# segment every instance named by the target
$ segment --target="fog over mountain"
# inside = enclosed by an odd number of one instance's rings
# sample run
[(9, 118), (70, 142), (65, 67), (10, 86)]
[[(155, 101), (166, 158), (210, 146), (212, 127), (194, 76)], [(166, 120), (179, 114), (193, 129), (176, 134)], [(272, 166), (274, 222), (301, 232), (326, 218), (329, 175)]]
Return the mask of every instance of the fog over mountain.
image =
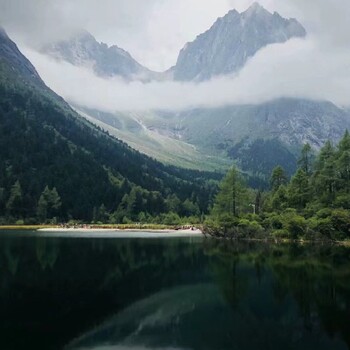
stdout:
[(141, 65), (126, 51), (115, 45), (109, 47), (107, 44), (98, 42), (89, 32), (82, 30), (68, 39), (43, 45), (39, 50), (43, 53), (58, 60), (65, 61), (77, 67), (82, 67), (91, 68), (96, 75), (104, 78), (108, 78), (118, 76), (128, 80), (147, 80), (151, 79), (153, 75), (157, 75)]
[[(34, 64), (48, 85), (73, 103), (109, 111), (121, 110), (168, 109), (180, 110), (195, 107), (211, 107), (247, 103), (261, 103), (281, 97), (306, 98), (317, 100), (328, 100), (340, 106), (347, 106), (349, 102), (347, 92), (350, 87), (350, 75), (348, 67), (350, 50), (346, 26), (350, 5), (345, 1), (336, 0), (339, 6), (330, 6), (328, 2), (312, 0), (306, 4), (300, 1), (285, 1), (283, 6), (278, 1), (261, 1), (269, 11), (262, 10), (263, 15), (288, 24), (288, 17), (301, 16), (296, 19), (306, 28), (308, 34), (305, 39), (288, 39), (288, 32), (282, 32), (282, 36), (274, 40), (263, 38), (257, 47), (250, 45), (252, 50), (239, 65), (248, 60), (238, 73), (216, 77), (215, 64), (208, 68), (209, 75), (214, 74), (211, 80), (198, 84), (173, 82), (168, 80), (169, 76), (149, 75), (149, 66), (145, 66), (132, 51), (123, 45), (122, 27), (128, 27), (130, 39), (139, 36), (138, 46), (148, 45), (148, 51), (161, 60), (171, 60), (165, 57), (163, 46), (172, 45), (176, 47), (173, 33), (184, 33), (187, 26), (186, 18), (179, 22), (184, 26), (171, 26), (174, 17), (178, 16), (178, 12), (190, 13), (195, 19), (187, 41), (192, 41), (199, 32), (192, 36), (193, 29), (197, 26), (205, 32), (215, 22), (216, 18), (205, 26), (200, 20), (198, 26), (195, 11), (205, 13), (210, 8), (215, 15), (216, 11), (207, 1), (201, 2), (201, 6), (194, 0), (186, 2), (186, 7), (181, 1), (175, 6), (170, 0), (167, 8), (170, 13), (156, 0), (145, 6), (134, 0), (127, 6), (124, 2), (114, 16), (116, 20), (123, 14), (129, 11), (129, 18), (133, 14), (140, 14), (138, 26), (144, 26), (138, 30), (136, 36), (133, 20), (129, 23), (121, 22), (117, 31), (107, 17), (104, 25), (98, 13), (84, 24), (88, 27), (105, 28), (110, 25), (114, 29), (113, 44), (106, 40), (109, 46), (118, 45), (116, 51), (123, 52), (122, 56), (127, 57), (127, 83), (116, 76), (111, 79), (104, 79), (116, 66), (104, 64), (107, 74), (101, 74), (101, 64), (82, 65), (74, 66), (65, 62), (56, 61), (36, 52), (38, 42), (48, 42), (48, 32), (53, 31), (52, 26), (46, 26), (47, 30), (38, 32), (33, 29), (40, 21), (37, 15), (35, 25), (29, 15), (32, 11), (28, 7), (29, 0), (24, 7), (27, 11), (24, 21), (23, 8), (14, 10), (14, 4), (19, 1), (0, 0), (0, 19), (18, 38), (20, 46)], [(69, 2), (63, 1), (58, 9), (56, 5), (57, 14), (65, 25), (64, 30), (60, 31), (61, 26), (57, 25), (55, 35), (51, 37), (51, 45), (63, 40), (69, 40), (79, 32), (71, 29), (72, 23), (79, 27), (82, 15), (86, 20), (87, 13), (96, 9), (94, 1), (88, 1), (83, 7), (80, 1)], [(151, 20), (160, 25), (152, 37), (157, 37), (159, 32), (166, 33), (166, 38), (159, 43), (159, 50), (154, 50), (153, 42), (144, 41), (143, 33), (148, 30)], [(219, 1), (218, 6), (219, 11), (230, 10), (234, 4), (242, 13), (248, 9), (244, 6), (252, 1), (228, 2), (223, 3)], [(31, 4), (38, 12), (49, 18), (48, 9), (52, 9), (53, 3), (49, 1), (45, 5)], [(82, 6), (82, 13), (76, 12), (77, 21), (66, 22), (72, 9), (76, 10), (78, 5)], [(149, 83), (130, 82), (137, 72), (141, 74), (142, 80)], [(154, 20), (154, 12), (163, 14), (161, 23)], [(97, 39), (91, 39), (96, 47), (106, 47)], [(223, 67), (223, 72), (230, 71), (229, 60)], [(294, 36), (301, 36), (304, 30), (297, 28)], [(106, 50), (107, 56), (99, 55), (103, 62), (113, 49)], [(280, 7), (284, 16), (273, 13)], [(136, 11), (138, 3), (143, 11), (142, 15)], [(106, 1), (110, 11), (114, 9), (110, 2)], [(283, 42), (265, 46), (267, 42)], [(169, 26), (163, 26), (165, 19), (168, 19)], [(214, 15), (204, 16), (209, 21)], [(250, 57), (258, 47), (263, 47)], [(221, 12), (220, 18), (228, 12)], [(111, 34), (104, 37), (110, 40)], [(245, 50), (238, 51), (241, 56)], [(150, 82), (155, 76), (157, 81)], [(328, 40), (331, 34), (334, 40)]]
[[(283, 2), (262, 0), (260, 5), (249, 1), (218, 1), (219, 15), (209, 1), (194, 0), (162, 3), (154, 0), (136, 10), (138, 0), (133, 0), (126, 6), (124, 2), (113, 17), (117, 20), (121, 14), (139, 15), (139, 23), (121, 21), (119, 26), (110, 22), (107, 15), (105, 24), (98, 13), (82, 26), (81, 18), (97, 9), (94, 1), (90, 0), (83, 5), (79, 0), (71, 2), (62, 1), (57, 13), (64, 25), (64, 29), (48, 27), (48, 33), (41, 35), (32, 21), (16, 15), (8, 1), (0, 0), (0, 4), (7, 3), (8, 20), (0, 19), (14, 34), (21, 48), (50, 87), (64, 98), (85, 117), (142, 152), (160, 159), (188, 164), (207, 155), (225, 162), (234, 160), (245, 170), (267, 175), (278, 159), (287, 159), (286, 166), (293, 172), (296, 162), (296, 154), (303, 143), (308, 142), (318, 150), (327, 139), (338, 141), (346, 127), (350, 128), (349, 102), (350, 78), (350, 39), (346, 28), (350, 5), (343, 0), (335, 0), (338, 7), (331, 6), (326, 0), (310, 0), (307, 4), (299, 0), (287, 0)], [(261, 164), (257, 149), (273, 156), (266, 164)], [(64, 11), (77, 10), (78, 4), (82, 10), (76, 12), (76, 21)], [(107, 0), (103, 3), (113, 12), (114, 5)], [(128, 41), (122, 33), (124, 25), (128, 30)], [(49, 0), (43, 8), (52, 9), (53, 3)], [(110, 34), (101, 35), (108, 26)], [(161, 69), (153, 71), (156, 61)], [(191, 16), (191, 26), (187, 21), (187, 16)], [(151, 39), (158, 38), (157, 45)], [(43, 16), (50, 17), (44, 10)], [(176, 65), (169, 69), (173, 61)]]

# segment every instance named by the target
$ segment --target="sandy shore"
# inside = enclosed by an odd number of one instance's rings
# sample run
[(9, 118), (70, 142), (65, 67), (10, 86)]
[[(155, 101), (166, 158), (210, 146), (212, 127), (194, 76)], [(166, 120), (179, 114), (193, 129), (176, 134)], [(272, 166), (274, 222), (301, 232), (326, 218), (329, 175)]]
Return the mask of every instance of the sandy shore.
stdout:
[(183, 230), (162, 230), (140, 229), (100, 229), (78, 228), (43, 228), (37, 230), (38, 233), (46, 236), (75, 237), (103, 237), (126, 238), (145, 238), (188, 237), (199, 237), (203, 235), (202, 231), (198, 229), (193, 230), (189, 229)]

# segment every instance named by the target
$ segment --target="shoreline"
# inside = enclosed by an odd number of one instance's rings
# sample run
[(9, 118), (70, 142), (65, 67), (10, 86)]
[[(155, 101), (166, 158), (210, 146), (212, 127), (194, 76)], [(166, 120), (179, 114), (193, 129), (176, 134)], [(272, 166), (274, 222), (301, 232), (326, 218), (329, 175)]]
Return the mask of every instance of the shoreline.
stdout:
[(93, 232), (116, 232), (114, 233), (123, 232), (134, 232), (157, 233), (171, 233), (188, 234), (192, 233), (193, 234), (199, 234), (199, 233), (204, 235), (200, 229), (178, 229), (180, 230), (172, 229), (149, 229), (145, 228), (145, 229), (139, 228), (135, 229), (131, 228), (126, 229), (114, 228), (40, 228), (35, 231), (42, 232), (55, 232), (59, 233), (70, 232), (84, 233)]

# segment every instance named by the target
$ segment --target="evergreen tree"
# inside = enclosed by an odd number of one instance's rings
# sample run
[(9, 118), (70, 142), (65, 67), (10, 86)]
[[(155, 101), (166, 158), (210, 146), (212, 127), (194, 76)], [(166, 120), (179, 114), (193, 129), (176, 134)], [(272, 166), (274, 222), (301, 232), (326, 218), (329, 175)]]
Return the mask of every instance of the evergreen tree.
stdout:
[(19, 218), (22, 213), (22, 189), (19, 181), (17, 180), (13, 186), (12, 187), (10, 192), (10, 196), (6, 204), (6, 208), (9, 215), (12, 215)]
[(56, 188), (55, 187), (51, 190), (50, 194), (49, 199), (51, 206), (51, 207), (54, 211), (58, 211), (62, 205), (60, 196), (59, 195)]
[(47, 219), (51, 219), (58, 214), (58, 210), (59, 210), (62, 204), (61, 199), (55, 187), (51, 190), (48, 186), (46, 186), (39, 199), (37, 207), (37, 214), (38, 218), (41, 222), (45, 222)]
[(290, 207), (298, 209), (304, 209), (307, 203), (311, 201), (311, 196), (309, 184), (309, 179), (307, 173), (302, 169), (298, 169), (297, 173), (293, 177), (288, 187), (288, 199)]
[(280, 212), (285, 209), (286, 209), (288, 203), (288, 199), (287, 188), (285, 185), (281, 185), (273, 194), (272, 192), (271, 205), (272, 210), (279, 212)]
[(348, 131), (346, 131), (343, 137), (338, 146), (338, 150), (335, 155), (335, 166), (337, 170), (337, 180), (336, 187), (337, 191), (335, 201), (335, 207), (341, 207), (345, 209), (350, 209), (350, 135)]
[(260, 214), (260, 212), (262, 205), (262, 192), (259, 190), (258, 190), (255, 197), (255, 212), (256, 214)]
[(316, 160), (315, 167), (315, 171), (312, 180), (312, 184), (315, 195), (316, 200), (325, 205), (331, 206), (334, 200), (336, 191), (336, 185), (337, 181), (336, 177), (335, 160), (335, 150), (330, 142), (326, 142), (324, 146), (320, 151), (319, 155)]
[(276, 166), (278, 167), (275, 167), (272, 173), (270, 181), (271, 185), (271, 188), (273, 192), (277, 191), (280, 186), (286, 184), (288, 179), (286, 174), (284, 170), (281, 166)]
[(232, 168), (227, 174), (223, 181), (221, 182), (219, 192), (215, 199), (214, 204), (213, 213), (218, 216), (224, 214), (228, 214), (234, 217), (238, 216), (240, 211), (247, 205), (247, 190), (243, 183), (242, 179), (236, 168)]
[(48, 203), (46, 199), (44, 194), (42, 194), (39, 199), (37, 207), (37, 215), (40, 222), (46, 222), (47, 218), (48, 207)]
[(309, 176), (311, 173), (312, 154), (312, 150), (310, 144), (308, 143), (304, 145), (301, 152), (301, 155), (298, 162), (299, 167), (305, 172), (305, 174)]

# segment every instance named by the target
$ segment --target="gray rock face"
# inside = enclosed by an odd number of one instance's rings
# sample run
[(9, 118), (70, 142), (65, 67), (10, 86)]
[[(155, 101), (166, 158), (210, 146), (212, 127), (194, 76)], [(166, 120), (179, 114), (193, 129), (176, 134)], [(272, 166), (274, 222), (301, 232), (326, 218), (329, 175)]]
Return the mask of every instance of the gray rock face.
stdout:
[(5, 30), (0, 27), (0, 62), (5, 61), (11, 68), (12, 66), (13, 71), (16, 71), (26, 77), (30, 80), (41, 85), (45, 85), (44, 84), (36, 70), (29, 60), (24, 57), (19, 50), (17, 46), (8, 36)]
[(110, 47), (106, 44), (97, 42), (95, 38), (88, 32), (83, 31), (67, 41), (63, 41), (48, 45), (42, 48), (42, 52), (51, 56), (57, 59), (66, 61), (76, 66), (83, 66), (92, 68), (96, 74), (102, 77), (108, 77), (119, 76), (127, 80), (137, 79), (142, 80), (149, 80), (153, 72), (144, 67), (140, 64), (126, 51), (115, 45)]
[(174, 79), (182, 81), (191, 81), (189, 80), (201, 81), (209, 79), (214, 76), (227, 74), (235, 72), (242, 68), (249, 58), (253, 56), (258, 50), (269, 44), (276, 43), (282, 43), (294, 37), (304, 37), (306, 32), (302, 25), (295, 19), (287, 19), (283, 18), (277, 13), (272, 14), (255, 2), (249, 9), (242, 13), (233, 10), (223, 17), (218, 19), (208, 31), (198, 36), (193, 42), (189, 43), (181, 50), (176, 65), (173, 69)]
[(315, 149), (319, 149), (327, 140), (338, 141), (343, 135), (346, 128), (350, 128), (350, 113), (329, 102), (284, 98), (258, 105), (241, 105), (210, 109), (196, 109), (179, 113), (158, 113), (162, 121), (152, 127), (160, 128), (159, 132), (169, 132), (178, 138), (205, 149), (215, 149), (219, 144), (226, 143), (231, 146), (245, 139), (278, 139), (290, 149), (297, 149), (305, 143), (310, 143)]

